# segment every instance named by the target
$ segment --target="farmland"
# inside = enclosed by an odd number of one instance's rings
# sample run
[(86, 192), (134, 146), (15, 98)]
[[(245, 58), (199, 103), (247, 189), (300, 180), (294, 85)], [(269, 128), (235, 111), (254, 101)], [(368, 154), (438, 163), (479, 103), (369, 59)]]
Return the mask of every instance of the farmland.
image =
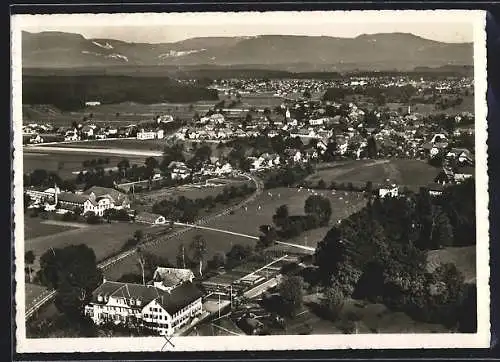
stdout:
[(91, 117), (94, 123), (103, 123), (115, 125), (126, 125), (143, 121), (149, 121), (153, 120), (154, 116), (160, 114), (172, 114), (182, 120), (190, 120), (196, 112), (203, 114), (209, 110), (218, 101), (200, 101), (191, 103), (167, 103), (143, 104), (131, 102), (127, 102), (87, 107), (78, 111), (62, 111), (55, 107), (46, 105), (41, 106), (37, 105), (23, 105), (23, 121), (27, 123), (34, 121), (39, 122), (50, 122), (57, 126), (68, 126), (74, 121), (81, 121), (85, 117)]
[[(234, 213), (217, 218), (207, 226), (214, 228), (231, 231), (255, 237), (259, 235), (259, 226), (265, 224), (272, 224), (272, 216), (280, 205), (287, 204), (291, 215), (302, 215), (305, 201), (314, 191), (301, 190), (293, 188), (277, 188), (266, 191), (254, 201), (248, 204), (247, 208), (237, 209)], [(195, 235), (202, 234), (207, 244), (207, 254), (205, 258), (209, 259), (218, 252), (227, 252), (234, 244), (255, 245), (256, 239), (207, 230), (190, 230), (178, 237), (148, 248), (151, 251), (166, 258), (171, 262), (174, 262), (180, 245), (188, 246)], [(323, 195), (331, 200), (333, 213), (330, 226), (306, 232), (292, 241), (302, 244), (307, 243), (308, 246), (314, 246), (337, 220), (344, 218), (364, 205), (365, 201), (360, 193), (341, 193), (323, 192)], [(136, 260), (132, 257), (125, 259), (105, 272), (109, 279), (117, 279), (123, 274), (136, 269)]]
[(75, 227), (59, 224), (51, 223), (47, 220), (43, 221), (37, 218), (32, 218), (25, 214), (24, 223), (24, 230), (25, 238), (36, 238), (43, 237), (75, 229)]
[(392, 159), (394, 160), (360, 161), (351, 161), (316, 171), (313, 175), (309, 176), (307, 180), (311, 182), (317, 182), (323, 178), (327, 186), (333, 181), (346, 183), (350, 182), (356, 185), (363, 186), (366, 182), (370, 181), (376, 184), (384, 183), (388, 179), (391, 181), (404, 186), (424, 186), (432, 183), (439, 172), (438, 169), (421, 160), (414, 160)]
[(128, 139), (116, 139), (94, 140), (82, 142), (78, 142), (64, 143), (58, 144), (58, 147), (67, 148), (74, 148), (72, 147), (95, 149), (120, 149), (143, 150), (155, 150), (162, 151), (165, 145), (166, 145), (165, 140), (157, 139), (144, 140), (132, 139), (126, 138)]
[[(59, 176), (64, 179), (77, 177), (73, 172), (79, 172), (82, 168), (83, 161), (98, 157), (104, 157), (109, 158), (109, 164), (103, 167), (114, 167), (124, 156), (108, 154), (105, 155), (93, 153), (90, 149), (88, 153), (82, 153), (70, 152), (72, 153), (57, 152), (50, 150), (42, 151), (25, 149), (23, 152), (23, 169), (25, 173), (31, 172), (36, 169), (44, 169), (48, 171), (58, 172)], [(132, 165), (133, 164), (143, 165), (146, 158), (145, 156), (126, 156)]]
[[(136, 230), (141, 229), (146, 233), (151, 230), (151, 231), (156, 227), (127, 223), (110, 223), (112, 224), (93, 225), (81, 224), (81, 227), (42, 236), (34, 237), (28, 234), (25, 235), (25, 250), (32, 250), (38, 258), (45, 252), (51, 248), (62, 248), (69, 245), (85, 244), (94, 250), (97, 260), (101, 260), (119, 250), (128, 238), (131, 238)], [(40, 223), (44, 223), (43, 219), (32, 219), (33, 224), (36, 220)]]

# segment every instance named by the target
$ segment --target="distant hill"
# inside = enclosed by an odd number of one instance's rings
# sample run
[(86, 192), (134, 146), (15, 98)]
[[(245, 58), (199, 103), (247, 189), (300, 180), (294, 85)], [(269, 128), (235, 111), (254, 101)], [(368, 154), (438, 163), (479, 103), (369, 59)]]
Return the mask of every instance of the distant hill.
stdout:
[(249, 37), (216, 37), (194, 38), (172, 43), (153, 44), (145, 43), (131, 43), (110, 39), (87, 39), (79, 34), (56, 32), (31, 33), (23, 32), (22, 41), (23, 67), (37, 68), (111, 67), (120, 66), (170, 66), (174, 67), (197, 66), (209, 67), (214, 66), (230, 66), (245, 69), (262, 69), (295, 72), (340, 72), (356, 70), (380, 71), (387, 70), (405, 71), (420, 67), (469, 66), (473, 65), (473, 43), (444, 43), (426, 39), (411, 34), (401, 33), (363, 35), (353, 38), (340, 38), (321, 36), (316, 37), (281, 35), (268, 35)]

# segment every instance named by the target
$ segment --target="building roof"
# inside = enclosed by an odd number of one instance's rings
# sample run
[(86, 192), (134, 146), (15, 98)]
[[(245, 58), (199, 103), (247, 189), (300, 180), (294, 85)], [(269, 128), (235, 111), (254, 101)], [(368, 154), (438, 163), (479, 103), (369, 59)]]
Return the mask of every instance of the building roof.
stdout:
[(104, 197), (109, 197), (113, 200), (115, 204), (118, 203), (118, 204), (124, 202), (127, 198), (127, 196), (123, 193), (119, 191), (112, 188), (108, 188), (97, 186), (93, 186), (82, 193), (86, 195), (91, 195), (93, 192), (97, 200), (98, 199)]
[(155, 271), (153, 277), (153, 281), (161, 281), (165, 287), (173, 287), (187, 281), (191, 281), (194, 277), (193, 273), (190, 269), (170, 268), (162, 267), (158, 267)]
[(146, 212), (141, 212), (136, 215), (136, 221), (140, 221), (150, 223), (154, 223), (159, 218), (164, 216), (157, 214)]
[(138, 284), (109, 281), (104, 281), (92, 294), (92, 303), (104, 304), (107, 302), (98, 300), (98, 296), (113, 296), (126, 298), (127, 302), (131, 299), (141, 300), (141, 306), (144, 306), (154, 300), (156, 300), (168, 313), (172, 315), (203, 296), (201, 292), (193, 283), (186, 282), (176, 287), (169, 292), (160, 289), (150, 285), (149, 286)]
[(58, 201), (66, 202), (71, 203), (83, 204), (86, 202), (85, 201), (89, 200), (88, 196), (77, 194), (76, 194), (69, 192), (62, 192), (57, 194)]

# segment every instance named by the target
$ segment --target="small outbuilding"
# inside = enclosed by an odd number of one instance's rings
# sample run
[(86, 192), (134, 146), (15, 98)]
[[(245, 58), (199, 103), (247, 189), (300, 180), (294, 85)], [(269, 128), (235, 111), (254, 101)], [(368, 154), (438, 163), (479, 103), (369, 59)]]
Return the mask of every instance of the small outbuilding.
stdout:
[(162, 225), (166, 223), (167, 222), (164, 216), (157, 214), (146, 212), (139, 212), (135, 217), (135, 222), (140, 223), (155, 225)]

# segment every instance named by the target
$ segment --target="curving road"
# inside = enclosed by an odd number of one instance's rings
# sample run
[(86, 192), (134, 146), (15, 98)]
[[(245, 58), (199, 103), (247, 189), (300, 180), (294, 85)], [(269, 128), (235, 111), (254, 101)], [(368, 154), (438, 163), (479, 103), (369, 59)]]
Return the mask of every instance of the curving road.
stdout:
[[(254, 201), (263, 191), (264, 187), (262, 180), (251, 174), (242, 173), (241, 175), (254, 182), (256, 189), (254, 193), (250, 197), (239, 203), (223, 210), (216, 214), (201, 218), (194, 223), (194, 225), (201, 225), (206, 224), (220, 217), (227, 215), (233, 211), (243, 207), (247, 204)], [(48, 290), (35, 299), (33, 303), (26, 308), (25, 318), (28, 319), (39, 309), (54, 298), (56, 294), (56, 290)], [(98, 266), (100, 269), (105, 270), (113, 265), (134, 254), (135, 254), (136, 250), (132, 249), (109, 258), (99, 263)], [(192, 229), (192, 224), (191, 226), (163, 236), (145, 243), (141, 244), (141, 247), (146, 246), (156, 245), (160, 243), (176, 237)]]

